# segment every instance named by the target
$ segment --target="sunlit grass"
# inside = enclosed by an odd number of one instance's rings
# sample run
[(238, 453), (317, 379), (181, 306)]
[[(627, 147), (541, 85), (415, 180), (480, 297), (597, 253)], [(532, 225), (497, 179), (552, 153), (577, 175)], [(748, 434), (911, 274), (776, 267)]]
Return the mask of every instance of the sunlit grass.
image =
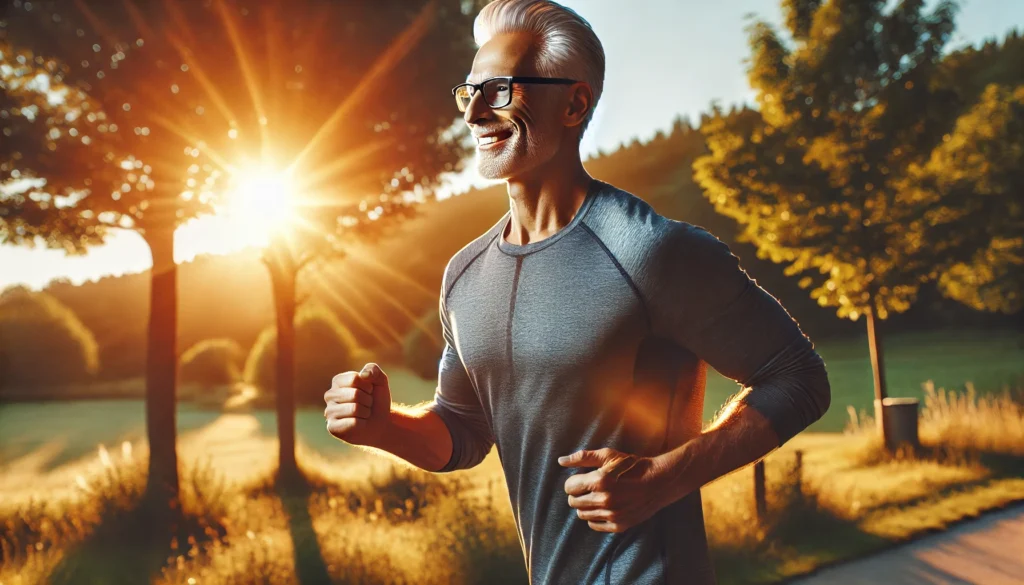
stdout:
[[(299, 459), (309, 486), (297, 492), (283, 492), (275, 485), (272, 465), (252, 466), (253, 461), (230, 467), (217, 458), (204, 466), (198, 446), (239, 436), (251, 441), (252, 417), (227, 414), (182, 441), (182, 460), (189, 462), (183, 477), (182, 505), (189, 521), (176, 539), (167, 534), (167, 556), (150, 569), (161, 585), (335, 583), (526, 583), (524, 563), (499, 462), (493, 451), (477, 469), (449, 474), (432, 474), (409, 466), (393, 458), (364, 455), (335, 459), (300, 444)], [(1024, 497), (1024, 466), (1014, 420), (1020, 413), (1019, 393), (1008, 391), (980, 402), (966, 394), (930, 390), (921, 416), (922, 451), (890, 455), (881, 450), (871, 420), (857, 416), (845, 434), (804, 434), (766, 458), (768, 516), (756, 519), (751, 469), (745, 468), (704, 487), (705, 521), (720, 583), (768, 583), (935, 529)], [(106, 574), (123, 542), (138, 529), (135, 507), (144, 485), (144, 449), (124, 448), (98, 451), (84, 474), (59, 498), (45, 492), (36, 498), (0, 506), (0, 584), (79, 583), (69, 577)], [(267, 438), (256, 451), (271, 460), (275, 442)], [(797, 470), (795, 450), (802, 451), (802, 466)], [(999, 427), (1009, 429), (1006, 437), (997, 437)], [(992, 433), (976, 432), (986, 425)]]

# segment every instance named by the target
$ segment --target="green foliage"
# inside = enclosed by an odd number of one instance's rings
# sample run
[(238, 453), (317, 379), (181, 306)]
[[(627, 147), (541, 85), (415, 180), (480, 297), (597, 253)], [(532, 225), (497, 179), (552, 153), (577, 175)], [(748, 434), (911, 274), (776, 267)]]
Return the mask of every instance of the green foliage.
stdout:
[(206, 387), (233, 384), (241, 379), (241, 368), (245, 358), (244, 352), (235, 340), (224, 338), (200, 341), (183, 353), (179, 362), (179, 381), (184, 384), (195, 383)]
[(768, 23), (757, 22), (750, 29), (752, 57), (749, 75), (760, 108), (723, 115), (719, 110), (703, 127), (710, 153), (694, 162), (695, 175), (718, 211), (739, 221), (744, 226), (740, 237), (757, 245), (759, 255), (787, 265), (786, 274), (801, 276), (800, 284), (822, 305), (836, 306), (841, 317), (856, 318), (870, 310), (880, 317), (909, 308), (922, 284), (934, 278), (938, 258), (926, 236), (925, 209), (932, 199), (904, 187), (911, 166), (925, 162), (951, 126), (958, 103), (956, 92), (938, 84), (943, 47), (952, 33), (956, 4), (941, 1), (930, 14), (925, 12), (922, 1), (904, 1), (889, 9), (883, 0), (813, 2), (792, 0), (784, 3), (792, 43), (786, 43)]
[(439, 362), (443, 348), (438, 311), (436, 309), (426, 313), (422, 318), (415, 323), (406, 336), (403, 343), (403, 361), (410, 370), (422, 378), (428, 380), (436, 379), (438, 375)]
[(932, 198), (935, 202), (926, 217), (930, 233), (949, 263), (938, 278), (940, 289), (948, 296), (979, 310), (1017, 312), (1024, 306), (1024, 83), (1013, 88), (992, 83), (982, 94), (977, 104), (959, 119), (954, 129), (923, 166), (916, 168), (911, 187)]
[(70, 309), (48, 294), (15, 287), (0, 294), (0, 386), (33, 386), (84, 382), (92, 379), (99, 367), (97, 344), (92, 334)]
[[(350, 332), (332, 312), (318, 305), (306, 304), (298, 310), (295, 320), (295, 399), (298, 404), (322, 405), (324, 392), (330, 388), (332, 377), (341, 372), (359, 368), (363, 365), (360, 361), (364, 355)], [(244, 379), (258, 388), (265, 394), (272, 395), (276, 386), (277, 337), (275, 327), (269, 327), (260, 334), (251, 350), (245, 364)]]

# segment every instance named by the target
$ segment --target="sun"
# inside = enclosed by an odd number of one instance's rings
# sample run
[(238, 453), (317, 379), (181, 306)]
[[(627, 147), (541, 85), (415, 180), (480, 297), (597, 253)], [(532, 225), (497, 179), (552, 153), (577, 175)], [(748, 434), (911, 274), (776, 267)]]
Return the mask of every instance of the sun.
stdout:
[(243, 167), (232, 173), (232, 180), (226, 195), (224, 213), (231, 222), (233, 234), (238, 240), (260, 245), (266, 245), (274, 234), (286, 228), (293, 219), (296, 200), (296, 182), (288, 172), (265, 165)]

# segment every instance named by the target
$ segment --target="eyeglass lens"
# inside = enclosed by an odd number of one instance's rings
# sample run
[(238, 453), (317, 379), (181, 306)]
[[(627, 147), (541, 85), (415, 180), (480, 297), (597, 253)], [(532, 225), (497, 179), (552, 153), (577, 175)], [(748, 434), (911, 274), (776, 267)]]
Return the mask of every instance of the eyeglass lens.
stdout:
[[(484, 82), (483, 85), (484, 98), (488, 105), (493, 108), (505, 107), (510, 102), (511, 96), (511, 89), (510, 85), (506, 79), (492, 79)], [(455, 93), (456, 100), (460, 111), (466, 111), (476, 89), (468, 85), (464, 85), (459, 87)]]

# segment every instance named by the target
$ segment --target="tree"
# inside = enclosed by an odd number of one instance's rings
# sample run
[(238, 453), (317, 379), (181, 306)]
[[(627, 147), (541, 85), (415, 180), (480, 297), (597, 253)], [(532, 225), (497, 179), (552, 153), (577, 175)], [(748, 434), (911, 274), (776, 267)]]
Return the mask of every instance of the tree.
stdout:
[[(298, 275), (312, 261), (337, 255), (344, 244), (363, 243), (386, 233), (395, 218), (408, 217), (430, 193), (441, 171), (457, 171), (466, 153), (463, 130), (451, 130), (455, 116), (449, 89), (464, 76), (472, 57), (472, 12), (481, 3), (449, 0), (331, 2), (327, 0), (273, 1), (216, 0), (211, 2), (171, 3), (152, 0), (139, 3), (76, 2), (55, 24), (48, 14), (34, 23), (41, 31), (19, 26), (7, 26), (24, 46), (47, 45), (39, 54), (65, 54), (62, 81), (90, 59), (92, 47), (116, 50), (100, 81), (89, 79), (83, 86), (90, 96), (108, 86), (111, 106), (127, 105), (131, 110), (117, 111), (120, 142), (155, 145), (133, 157), (179, 174), (187, 184), (154, 208), (178, 210), (180, 200), (212, 204), (216, 193), (232, 191), (258, 208), (264, 229), (274, 226), (265, 258), (274, 291), (278, 332), (278, 417), (281, 476), (294, 476), (294, 321)], [(69, 42), (85, 51), (70, 52), (56, 40)], [(74, 16), (89, 23), (81, 27), (67, 24)]]
[(134, 20), (110, 18), (108, 3), (52, 3), (45, 5), (17, 2), (7, 6), (0, 29), (0, 55), (6, 68), (0, 100), (0, 123), (5, 140), (0, 143), (0, 183), (8, 186), (0, 213), (0, 242), (32, 246), (44, 245), (77, 254), (102, 241), (112, 228), (137, 230), (149, 247), (153, 258), (146, 368), (146, 426), (150, 449), (146, 502), (170, 511), (178, 493), (175, 399), (176, 341), (176, 270), (173, 251), (175, 227), (210, 208), (211, 190), (219, 173), (206, 160), (210, 153), (192, 131), (202, 120), (186, 96), (198, 93), (198, 84), (193, 78), (180, 81), (192, 93), (157, 92), (169, 86), (160, 77), (182, 60), (146, 24), (158, 20), (133, 8)]
[(784, 0), (785, 26), (792, 41), (785, 41), (768, 23), (756, 22), (749, 27), (752, 54), (749, 76), (760, 110), (744, 109), (723, 117), (719, 111), (702, 127), (710, 152), (694, 162), (695, 175), (718, 211), (742, 223), (741, 239), (756, 244), (759, 256), (788, 264), (786, 274), (802, 276), (800, 282), (822, 306), (835, 306), (840, 317), (866, 316), (877, 400), (887, 397), (879, 320), (910, 307), (921, 285), (935, 278), (943, 258), (929, 240), (924, 213), (934, 199), (918, 190), (904, 188), (913, 166), (923, 164), (951, 127), (961, 104), (955, 91), (940, 84), (942, 50), (952, 31), (956, 4), (942, 1), (926, 14), (923, 0), (904, 0), (890, 8), (885, 0)]
[(922, 198), (931, 197), (933, 204), (927, 213), (928, 241), (939, 242), (947, 261), (938, 278), (939, 287), (945, 295), (977, 309), (1013, 313), (1024, 307), (1024, 83), (1013, 88), (993, 83), (983, 93), (975, 106), (958, 119), (955, 128), (933, 152), (927, 163), (912, 169), (908, 188), (917, 190)]

